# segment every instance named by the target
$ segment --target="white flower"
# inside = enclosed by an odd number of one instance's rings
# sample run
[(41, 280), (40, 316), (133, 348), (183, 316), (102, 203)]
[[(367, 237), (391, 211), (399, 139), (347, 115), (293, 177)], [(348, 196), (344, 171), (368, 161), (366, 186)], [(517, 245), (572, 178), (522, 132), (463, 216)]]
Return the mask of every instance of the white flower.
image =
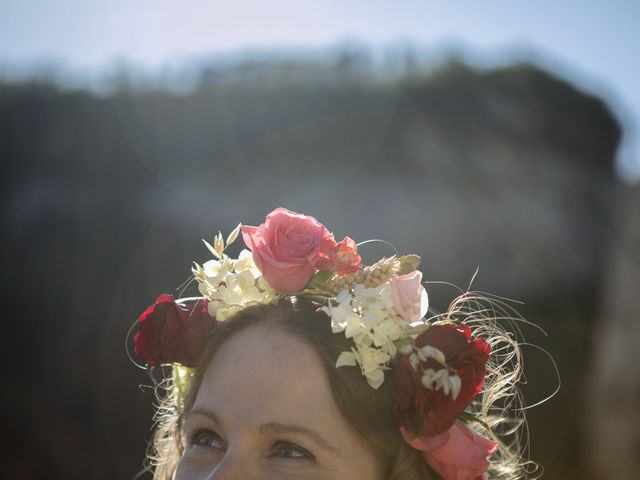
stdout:
[(209, 300), (213, 299), (215, 293), (218, 289), (220, 284), (224, 282), (227, 274), (233, 270), (233, 261), (227, 258), (223, 258), (222, 260), (212, 260), (205, 262), (202, 266), (196, 265), (193, 270), (194, 276), (199, 283), (199, 290), (201, 294)]
[(384, 377), (384, 372), (387, 368), (386, 366), (390, 359), (390, 356), (382, 350), (364, 346), (357, 346), (355, 354), (358, 362), (361, 368), (362, 373), (366, 378), (369, 384), (376, 390), (383, 383)]
[(262, 295), (256, 285), (255, 279), (249, 270), (245, 270), (241, 272), (233, 274), (228, 274), (225, 278), (226, 288), (224, 288), (226, 295), (226, 302), (230, 304), (241, 305), (251, 302), (259, 301)]
[(351, 352), (343, 351), (339, 356), (336, 362), (336, 368), (344, 366), (357, 366), (357, 361), (355, 353)]
[(446, 396), (450, 394), (455, 401), (461, 390), (461, 379), (457, 374), (451, 375), (447, 369), (443, 368), (436, 371), (432, 369), (428, 369), (424, 371), (421, 381), (424, 387), (430, 390), (434, 390), (436, 391), (442, 388)]
[(444, 388), (445, 396), (451, 392), (451, 397), (455, 400), (459, 394), (461, 390), (461, 378), (457, 375), (448, 375), (448, 381), (444, 383)]
[(430, 345), (426, 345), (425, 347), (419, 348), (414, 347), (414, 353), (411, 354), (409, 359), (412, 366), (415, 370), (420, 362), (423, 362), (431, 358), (442, 365), (446, 365), (445, 364), (446, 359), (444, 353), (440, 350)]
[(425, 345), (425, 346), (417, 350), (417, 354), (421, 361), (425, 361), (430, 358), (431, 358), (442, 364), (444, 364), (446, 360), (444, 353), (440, 350), (430, 345)]
[(379, 388), (384, 380), (384, 370), (388, 369), (385, 365), (390, 359), (389, 355), (377, 349), (363, 346), (352, 348), (351, 352), (342, 352), (338, 358), (336, 365), (337, 368), (344, 366), (355, 366), (359, 365), (362, 373), (366, 378), (369, 385), (375, 389)]
[(247, 271), (251, 272), (254, 278), (258, 278), (261, 275), (253, 260), (252, 252), (244, 248), (240, 253), (237, 259), (234, 264), (234, 269), (236, 273)]
[(227, 258), (220, 260), (210, 260), (204, 263), (203, 266), (204, 273), (210, 284), (219, 283), (224, 280), (225, 275), (233, 269), (233, 261)]
[(384, 285), (374, 288), (368, 288), (358, 284), (353, 289), (352, 294), (347, 290), (341, 291), (336, 298), (336, 302), (328, 305), (322, 309), (330, 316), (333, 333), (344, 332), (345, 336), (353, 340), (355, 347), (351, 352), (342, 352), (336, 363), (336, 367), (359, 365), (369, 384), (374, 388), (378, 388), (384, 380), (384, 371), (397, 352), (396, 341), (402, 338), (406, 329), (406, 324), (393, 309), (393, 304), (388, 286)]
[(337, 296), (336, 300), (339, 304), (335, 305), (330, 304), (321, 309), (330, 317), (332, 322), (331, 324), (333, 333), (339, 333), (348, 329), (347, 338), (351, 338), (361, 327), (362, 329), (360, 316), (356, 313), (351, 305), (351, 297), (345, 289)]
[(255, 266), (251, 254), (248, 250), (243, 250), (240, 254), (238, 259), (232, 259), (223, 254), (219, 260), (209, 260), (201, 266), (196, 264), (193, 269), (194, 277), (199, 283), (199, 291), (208, 301), (208, 313), (219, 321), (224, 321), (234, 314), (243, 307), (251, 303), (270, 303), (278, 296), (266, 283)]
[(220, 308), (224, 306), (223, 302), (219, 301), (215, 301), (209, 300), (207, 307), (209, 315), (215, 318), (217, 318), (217, 312)]

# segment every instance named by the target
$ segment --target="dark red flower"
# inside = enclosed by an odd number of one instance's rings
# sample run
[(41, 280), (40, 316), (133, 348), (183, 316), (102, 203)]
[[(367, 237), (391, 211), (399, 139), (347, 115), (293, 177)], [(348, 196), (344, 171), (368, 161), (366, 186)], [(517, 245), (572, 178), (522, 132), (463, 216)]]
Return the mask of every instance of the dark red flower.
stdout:
[(436, 360), (430, 358), (418, 364), (416, 370), (411, 364), (409, 355), (402, 357), (394, 370), (394, 417), (398, 423), (414, 436), (431, 436), (441, 434), (448, 430), (481, 389), (486, 373), (486, 364), (490, 351), (489, 345), (482, 339), (472, 339), (469, 327), (465, 325), (444, 324), (431, 326), (416, 338), (415, 345), (419, 348), (429, 345), (438, 349), (444, 354), (447, 365), (452, 368), (461, 380), (461, 389), (455, 400), (449, 392), (446, 396), (443, 389), (428, 389), (421, 382), (424, 371), (430, 369), (437, 371), (443, 368)]
[(158, 297), (155, 303), (142, 313), (139, 319), (139, 331), (134, 335), (135, 353), (148, 364), (154, 366), (162, 364), (176, 362), (188, 366), (193, 366), (198, 358), (206, 334), (215, 326), (216, 320), (208, 314), (206, 299), (189, 299), (176, 303), (172, 296), (164, 294)]

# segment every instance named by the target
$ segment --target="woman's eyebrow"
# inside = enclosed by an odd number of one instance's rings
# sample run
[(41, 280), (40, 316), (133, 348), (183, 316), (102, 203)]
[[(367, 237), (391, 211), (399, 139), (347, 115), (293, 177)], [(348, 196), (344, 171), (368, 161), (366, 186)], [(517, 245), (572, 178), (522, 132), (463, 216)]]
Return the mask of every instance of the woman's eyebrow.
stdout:
[(185, 414), (185, 420), (195, 415), (203, 416), (215, 423), (218, 424), (220, 423), (218, 418), (214, 412), (203, 408), (197, 408), (191, 410)]
[(308, 437), (324, 449), (327, 450), (335, 455), (340, 455), (338, 451), (333, 447), (321, 436), (313, 430), (299, 425), (291, 425), (274, 422), (270, 422), (262, 425), (259, 430), (263, 433), (269, 432), (279, 434), (287, 433), (301, 435)]

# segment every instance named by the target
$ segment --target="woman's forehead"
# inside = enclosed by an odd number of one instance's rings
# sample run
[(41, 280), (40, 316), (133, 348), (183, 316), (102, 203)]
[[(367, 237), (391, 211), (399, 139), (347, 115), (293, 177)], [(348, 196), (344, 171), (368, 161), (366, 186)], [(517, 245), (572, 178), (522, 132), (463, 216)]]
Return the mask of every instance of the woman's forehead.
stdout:
[(255, 326), (237, 334), (222, 345), (205, 371), (193, 408), (204, 408), (215, 411), (217, 416), (232, 422), (236, 419), (245, 421), (249, 418), (257, 423), (263, 421), (272, 422), (297, 420), (321, 424), (340, 415), (333, 399), (325, 370), (317, 353), (303, 340), (281, 329), (275, 329), (264, 326)]
[[(282, 330), (256, 326), (235, 335), (222, 346), (205, 372), (191, 412), (194, 417), (209, 417), (205, 422), (212, 422), (211, 428), (227, 442), (242, 451), (243, 446), (259, 445), (263, 442), (288, 441), (302, 445), (313, 452), (320, 467), (334, 472), (330, 478), (375, 478), (376, 459), (365, 440), (359, 436), (337, 407), (330, 388), (328, 377), (319, 355), (304, 340)], [(348, 472), (348, 477), (336, 476), (336, 472)]]

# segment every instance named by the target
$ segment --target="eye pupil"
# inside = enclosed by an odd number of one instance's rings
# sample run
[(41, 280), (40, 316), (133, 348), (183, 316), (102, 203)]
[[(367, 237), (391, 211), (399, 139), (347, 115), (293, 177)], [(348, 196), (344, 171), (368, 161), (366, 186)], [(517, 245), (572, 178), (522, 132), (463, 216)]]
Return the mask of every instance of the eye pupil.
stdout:
[(221, 441), (218, 435), (212, 432), (206, 431), (201, 431), (193, 436), (192, 444), (201, 447), (210, 447), (217, 448), (221, 447)]
[(280, 456), (291, 458), (304, 458), (308, 455), (300, 448), (290, 444), (285, 444), (280, 447), (278, 452)]

